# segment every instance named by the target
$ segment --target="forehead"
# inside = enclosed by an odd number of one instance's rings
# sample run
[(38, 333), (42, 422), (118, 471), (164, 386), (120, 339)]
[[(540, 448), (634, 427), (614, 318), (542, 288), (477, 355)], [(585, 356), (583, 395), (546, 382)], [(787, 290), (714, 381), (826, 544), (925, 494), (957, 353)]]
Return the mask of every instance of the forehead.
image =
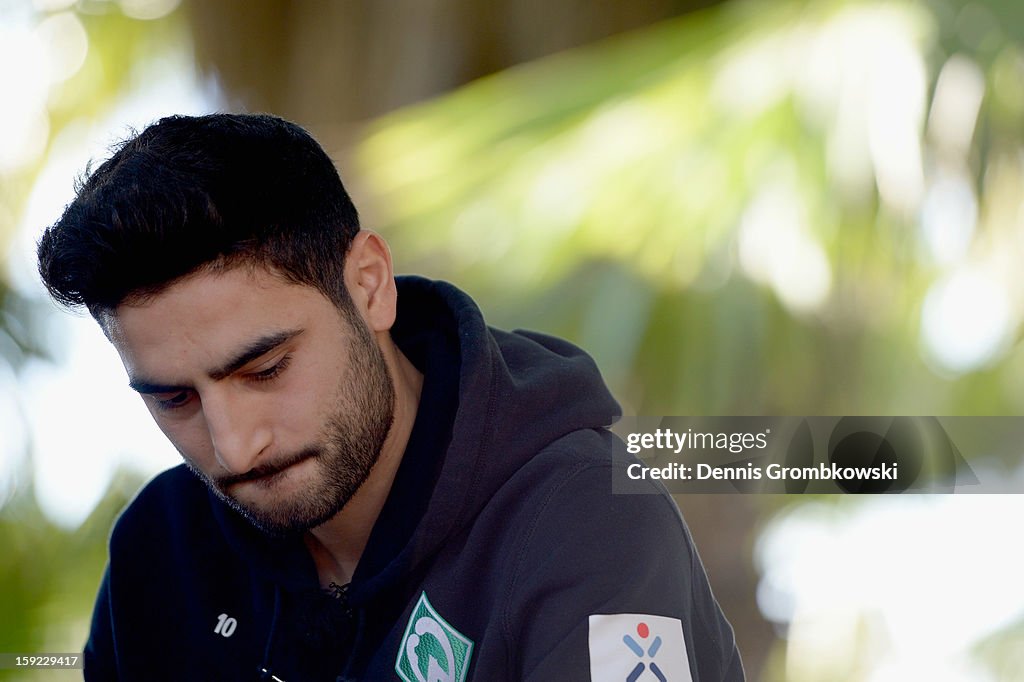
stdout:
[(151, 371), (169, 363), (186, 367), (193, 362), (214, 362), (222, 360), (222, 354), (233, 350), (257, 336), (287, 328), (299, 328), (319, 320), (335, 320), (338, 314), (334, 304), (313, 287), (291, 283), (267, 269), (242, 266), (225, 270), (199, 271), (177, 281), (157, 294), (144, 300), (120, 305), (104, 321), (105, 331), (130, 372), (137, 365)]

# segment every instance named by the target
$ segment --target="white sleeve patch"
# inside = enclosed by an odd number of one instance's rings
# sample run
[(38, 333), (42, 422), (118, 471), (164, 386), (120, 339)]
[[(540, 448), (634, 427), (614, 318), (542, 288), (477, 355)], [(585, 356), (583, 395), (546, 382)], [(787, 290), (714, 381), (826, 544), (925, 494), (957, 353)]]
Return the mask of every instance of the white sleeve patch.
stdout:
[(591, 682), (692, 682), (681, 621), (674, 618), (644, 614), (589, 615), (589, 645)]

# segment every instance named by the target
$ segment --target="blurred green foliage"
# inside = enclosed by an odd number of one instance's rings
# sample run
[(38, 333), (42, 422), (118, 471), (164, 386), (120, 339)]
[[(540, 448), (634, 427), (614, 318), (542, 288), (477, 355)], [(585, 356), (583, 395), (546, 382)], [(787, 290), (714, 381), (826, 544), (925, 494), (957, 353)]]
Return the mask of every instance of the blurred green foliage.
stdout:
[[(143, 482), (139, 477), (122, 474), (113, 481), (101, 503), (78, 529), (65, 529), (55, 525), (42, 514), (28, 484), (20, 486), (21, 492), (5, 504), (0, 515), (0, 545), (6, 549), (0, 555), (0, 599), (4, 616), (0, 621), (0, 650), (11, 653), (68, 653), (80, 651), (88, 633), (92, 605), (106, 561), (107, 538), (116, 516)], [(56, 670), (23, 671), (0, 670), (0, 680), (61, 680), (79, 678), (81, 673)]]
[[(725, 5), (489, 77), (440, 99), (379, 119), (361, 146), (359, 178), (367, 180), (375, 224), (393, 243), (399, 269), (443, 273), (468, 286), (499, 324), (530, 324), (573, 339), (593, 352), (632, 412), (654, 414), (1013, 414), (1023, 406), (1021, 356), (1004, 343), (967, 370), (945, 371), (922, 346), (922, 308), (931, 286), (968, 264), (999, 271), (993, 251), (1020, 252), (1015, 235), (1022, 174), (1019, 156), (1024, 98), (1021, 51), (983, 3), (969, 3), (970, 11), (991, 19), (994, 33), (980, 38), (958, 28), (966, 10), (926, 2), (746, 2)], [(922, 217), (948, 168), (975, 194), (979, 215), (960, 254), (935, 256)], [(944, 65), (964, 62), (986, 90), (978, 112), (954, 131), (970, 143), (960, 156), (935, 121), (933, 96)], [(1015, 272), (1000, 272), (1001, 286), (1014, 297), (1022, 284)]]

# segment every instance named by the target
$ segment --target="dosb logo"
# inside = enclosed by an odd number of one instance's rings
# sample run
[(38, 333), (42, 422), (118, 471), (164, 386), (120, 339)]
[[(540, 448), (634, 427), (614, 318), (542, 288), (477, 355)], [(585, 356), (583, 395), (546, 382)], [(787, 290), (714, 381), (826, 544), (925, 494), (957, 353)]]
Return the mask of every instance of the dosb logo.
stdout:
[(595, 614), (589, 616), (589, 648), (592, 682), (692, 682), (686, 645), (680, 620), (655, 614)]
[(410, 618), (401, 642), (394, 670), (404, 682), (465, 682), (474, 643), (460, 633), (437, 613), (423, 591)]

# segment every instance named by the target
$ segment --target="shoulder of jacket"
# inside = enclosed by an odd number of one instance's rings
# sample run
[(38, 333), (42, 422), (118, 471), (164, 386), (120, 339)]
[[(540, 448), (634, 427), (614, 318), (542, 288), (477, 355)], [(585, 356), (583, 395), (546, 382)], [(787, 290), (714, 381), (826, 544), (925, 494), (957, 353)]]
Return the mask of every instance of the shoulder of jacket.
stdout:
[(612, 535), (642, 536), (661, 539), (656, 545), (672, 544), (686, 555), (692, 555), (692, 538), (680, 511), (668, 492), (658, 481), (644, 481), (636, 488), (644, 493), (613, 493), (613, 474), (623, 475), (634, 458), (624, 454), (620, 439), (606, 429), (596, 428), (572, 432), (554, 441), (540, 451), (510, 478), (503, 490), (509, 499), (516, 500), (520, 528), (528, 527), (523, 552), (540, 538), (555, 538), (579, 533), (581, 527), (600, 528)]
[(590, 614), (657, 614), (679, 620), (707, 666), (732, 655), (736, 644), (708, 584), (694, 541), (677, 506), (664, 487), (654, 482), (646, 493), (613, 493), (612, 472), (631, 463), (610, 446), (598, 455), (587, 451), (586, 445), (614, 442), (615, 436), (598, 432), (592, 436), (561, 439), (542, 451), (534, 465), (548, 471), (524, 510), (510, 568), (506, 602), (499, 619), (510, 649), (533, 648), (533, 633), (540, 621), (577, 638), (582, 647)]

